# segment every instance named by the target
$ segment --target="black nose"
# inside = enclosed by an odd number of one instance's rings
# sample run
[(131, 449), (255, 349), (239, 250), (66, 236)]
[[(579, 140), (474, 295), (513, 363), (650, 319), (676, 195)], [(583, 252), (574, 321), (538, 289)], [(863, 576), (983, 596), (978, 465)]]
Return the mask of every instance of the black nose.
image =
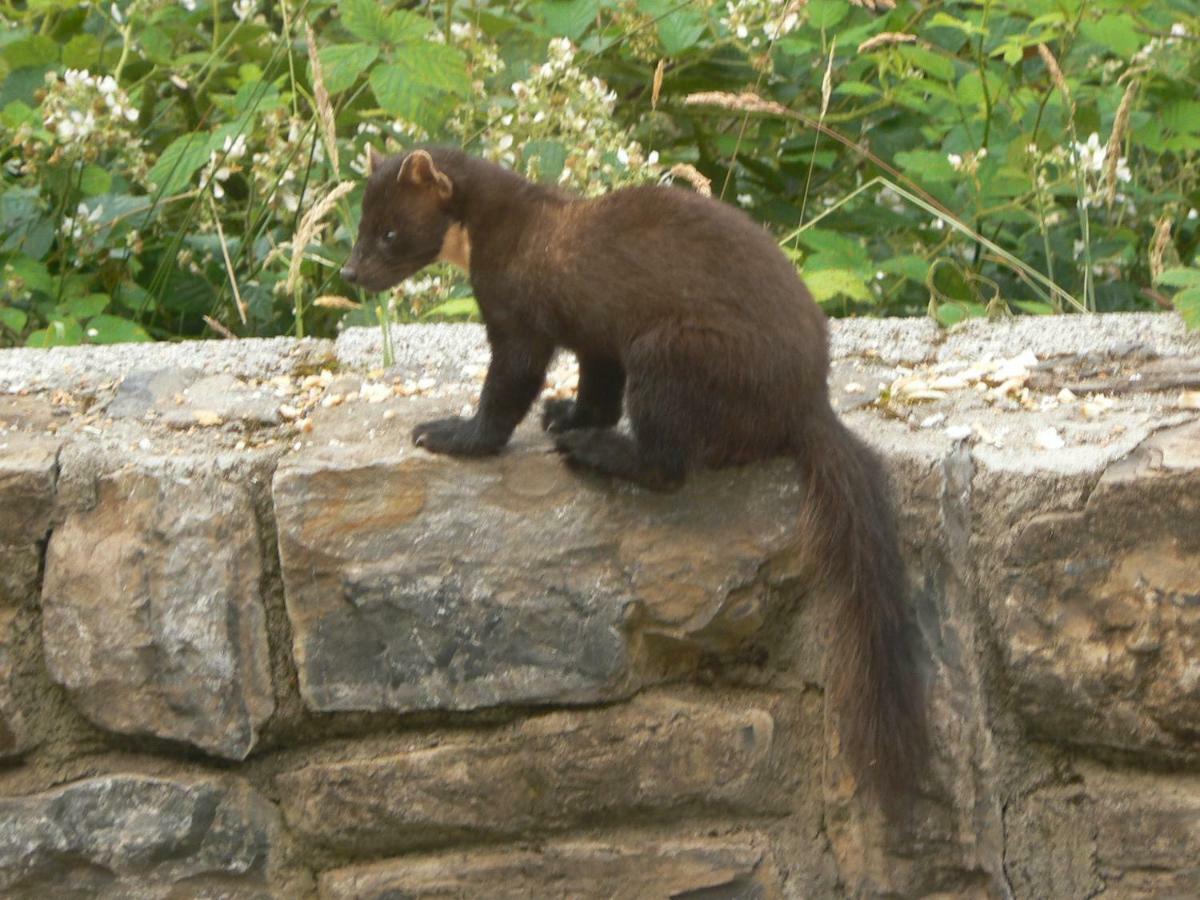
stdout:
[(357, 278), (357, 270), (350, 265), (347, 265), (342, 268), (340, 273), (342, 278), (347, 282), (352, 284), (356, 282)]

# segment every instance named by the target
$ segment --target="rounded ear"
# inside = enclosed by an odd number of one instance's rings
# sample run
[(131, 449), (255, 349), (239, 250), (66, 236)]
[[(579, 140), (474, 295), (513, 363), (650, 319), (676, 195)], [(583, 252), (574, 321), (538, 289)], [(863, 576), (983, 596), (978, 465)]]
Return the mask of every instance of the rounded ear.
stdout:
[(368, 177), (378, 170), (385, 160), (384, 156), (376, 151), (373, 145), (368, 144), (367, 149), (367, 158), (366, 175)]
[(453, 184), (447, 175), (438, 169), (431, 155), (426, 150), (413, 150), (405, 157), (398, 175), (398, 181), (403, 184), (434, 188), (442, 199), (448, 199), (453, 193)]

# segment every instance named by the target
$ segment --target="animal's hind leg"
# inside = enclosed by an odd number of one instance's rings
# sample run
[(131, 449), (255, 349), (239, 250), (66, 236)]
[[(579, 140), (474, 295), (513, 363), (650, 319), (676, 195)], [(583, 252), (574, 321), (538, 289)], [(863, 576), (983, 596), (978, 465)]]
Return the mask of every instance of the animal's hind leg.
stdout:
[(703, 373), (704, 341), (702, 333), (678, 332), (672, 333), (650, 333), (639, 338), (632, 347), (627, 363), (628, 407), (634, 433), (631, 437), (611, 429), (582, 428), (558, 436), (555, 444), (572, 466), (628, 480), (649, 488), (667, 490), (679, 487), (703, 451), (707, 398)]
[(575, 469), (592, 471), (604, 475), (624, 479), (654, 490), (674, 490), (682, 485), (686, 472), (686, 460), (678, 453), (667, 451), (660, 447), (647, 447), (642, 438), (635, 439), (614, 429), (583, 428), (561, 433), (556, 439), (556, 448), (563, 454), (568, 465)]
[(550, 399), (543, 404), (542, 424), (544, 431), (561, 432), (584, 428), (606, 428), (616, 425), (621, 416), (622, 398), (625, 386), (625, 371), (618, 360), (603, 357), (581, 356), (579, 360), (580, 376), (577, 399)]

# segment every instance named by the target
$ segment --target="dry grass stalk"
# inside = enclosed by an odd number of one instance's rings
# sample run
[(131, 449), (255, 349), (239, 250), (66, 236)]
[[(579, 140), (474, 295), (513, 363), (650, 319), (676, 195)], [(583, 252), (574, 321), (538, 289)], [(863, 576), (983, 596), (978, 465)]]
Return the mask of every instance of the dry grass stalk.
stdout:
[(836, 37), (831, 41), (827, 66), (822, 79), (822, 101), (819, 118), (818, 122), (823, 122), (827, 112), (832, 92), (832, 68), (834, 60), (836, 47)]
[(234, 269), (229, 253), (220, 218), (213, 195), (210, 190), (208, 197), (218, 236), (224, 262), (234, 298), (236, 308), (242, 324), (247, 324), (247, 307), (241, 296)]
[(661, 92), (665, 70), (665, 58), (658, 61), (653, 77), (651, 103), (652, 109), (656, 109), (658, 100)]
[(699, 193), (705, 196), (712, 196), (711, 180), (705, 176), (692, 165), (685, 163), (677, 163), (670, 169), (668, 174), (672, 177), (687, 181)]
[(861, 43), (856, 50), (860, 54), (867, 53), (882, 46), (917, 43), (917, 35), (899, 32), (883, 32)]
[(1066, 105), (1073, 110), (1073, 102), (1069, 87), (1057, 60), (1047, 45), (1039, 42), (1037, 49), (1054, 83), (1062, 94)]
[(895, 8), (895, 0), (850, 0), (851, 4), (874, 11), (878, 11), (891, 10)]
[(348, 310), (355, 310), (361, 308), (360, 304), (346, 297), (338, 295), (323, 295), (316, 298), (313, 302), (314, 306), (326, 308)]
[(318, 56), (315, 36), (310, 25), (305, 24), (310, 65), (312, 72), (312, 84), (319, 126), (330, 164), (335, 177), (339, 170), (339, 164), (334, 115), (329, 95), (325, 86), (322, 67)]
[(1166, 268), (1165, 261), (1167, 252), (1171, 245), (1172, 220), (1169, 212), (1157, 221), (1151, 244), (1149, 254), (1149, 263), (1152, 282), (1156, 281)]
[(292, 250), (286, 287), (286, 292), (292, 295), (299, 280), (300, 268), (306, 248), (322, 227), (322, 220), (327, 213), (332, 210), (339, 200), (348, 194), (354, 188), (354, 183), (347, 181), (339, 184), (328, 194), (309, 209), (302, 219), (292, 241)]
[(1128, 130), (1134, 99), (1138, 86), (1138, 81), (1131, 81), (1126, 88), (1116, 114), (1113, 127), (1106, 150), (1105, 165), (1103, 176), (1105, 184), (1106, 201), (1109, 206), (1115, 201), (1118, 165), (1125, 137)]
[(203, 315), (202, 319), (211, 329), (226, 339), (237, 339), (237, 335), (216, 319), (208, 315)]
[(715, 91), (691, 93), (685, 99), (685, 105), (713, 106), (740, 112), (755, 112), (786, 116), (792, 112), (786, 107), (776, 102), (766, 100), (751, 92), (734, 93)]

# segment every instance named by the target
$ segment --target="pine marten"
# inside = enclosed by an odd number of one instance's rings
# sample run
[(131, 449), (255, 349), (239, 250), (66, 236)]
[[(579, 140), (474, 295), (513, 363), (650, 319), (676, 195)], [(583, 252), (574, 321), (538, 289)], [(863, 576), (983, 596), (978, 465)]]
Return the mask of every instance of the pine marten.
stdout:
[[(925, 713), (912, 646), (904, 573), (884, 469), (876, 455), (841, 424), (830, 405), (827, 383), (829, 356), (826, 318), (771, 235), (736, 208), (682, 189), (656, 186), (629, 187), (592, 200), (577, 198), (455, 149), (431, 147), (384, 159), (372, 150), (358, 238), (341, 276), (373, 292), (387, 289), (439, 259), (468, 270), (490, 345), (491, 359), (476, 414), (422, 423), (412, 432), (415, 443), (432, 452), (471, 457), (499, 453), (539, 395), (549, 363), (558, 347), (575, 353), (580, 369), (577, 399), (546, 401), (541, 420), (568, 465), (658, 490), (677, 488), (693, 470), (792, 456), (802, 465), (808, 493), (802, 526), (840, 602), (828, 670), (832, 701), (840, 715), (842, 744), (863, 785), (882, 799), (908, 796), (926, 759)], [(616, 429), (624, 407), (632, 434)]]

